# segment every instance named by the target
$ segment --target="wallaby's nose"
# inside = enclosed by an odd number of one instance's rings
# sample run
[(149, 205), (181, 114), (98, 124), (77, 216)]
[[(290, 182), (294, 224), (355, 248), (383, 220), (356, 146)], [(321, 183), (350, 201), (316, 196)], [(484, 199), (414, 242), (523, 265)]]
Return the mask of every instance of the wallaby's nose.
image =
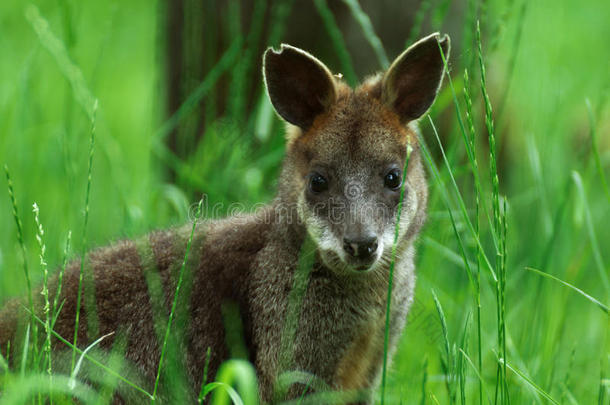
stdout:
[(360, 259), (364, 259), (368, 258), (374, 254), (377, 249), (378, 245), (378, 238), (374, 235), (370, 235), (361, 237), (353, 238), (344, 238), (344, 249), (349, 255)]

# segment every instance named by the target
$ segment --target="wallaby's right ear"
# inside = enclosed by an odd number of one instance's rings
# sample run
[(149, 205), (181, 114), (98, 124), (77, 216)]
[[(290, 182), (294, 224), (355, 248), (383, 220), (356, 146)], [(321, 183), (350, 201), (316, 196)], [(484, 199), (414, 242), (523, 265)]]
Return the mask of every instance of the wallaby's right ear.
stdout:
[(444, 72), (444, 63), (440, 52), (441, 48), (445, 58), (449, 58), (450, 42), (448, 35), (441, 37), (437, 32), (418, 41), (396, 58), (382, 79), (382, 88), (381, 93), (382, 101), (392, 108), (404, 123), (418, 118), (424, 114), (433, 103), (441, 83)]
[(311, 126), (315, 117), (327, 110), (336, 98), (336, 91), (332, 74), (324, 64), (311, 55), (304, 51), (288, 45), (282, 44), (280, 50), (276, 52), (270, 47), (264, 55), (263, 71), (267, 90), (271, 101), (277, 113), (288, 122), (306, 130)]

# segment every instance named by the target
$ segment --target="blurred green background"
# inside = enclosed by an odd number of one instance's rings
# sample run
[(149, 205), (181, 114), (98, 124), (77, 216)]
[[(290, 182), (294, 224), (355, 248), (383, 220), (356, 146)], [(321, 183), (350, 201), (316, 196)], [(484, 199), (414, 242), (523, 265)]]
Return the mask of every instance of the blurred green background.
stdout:
[[(247, 208), (272, 199), (283, 153), (283, 125), (271, 110), (263, 89), (260, 68), (262, 52), (268, 46), (285, 42), (309, 50), (351, 82), (382, 69), (383, 60), (370, 44), (366, 33), (344, 1), (149, 1), (3, 0), (0, 5), (0, 162), (9, 168), (23, 225), (28, 264), (35, 285), (42, 279), (31, 204), (40, 205), (50, 267), (60, 265), (68, 231), (73, 233), (73, 255), (85, 249), (187, 221), (189, 205), (205, 193), (208, 205), (223, 204), (214, 216), (224, 215), (234, 201)], [(474, 36), (476, 21), (480, 20), (488, 89), (494, 110), (500, 191), (508, 203), (506, 315), (508, 362), (560, 403), (594, 404), (609, 399), (609, 315), (567, 286), (525, 270), (526, 266), (537, 268), (580, 288), (606, 305), (610, 302), (610, 196), (603, 179), (610, 175), (610, 46), (610, 5), (603, 1), (550, 0), (374, 1), (359, 1), (391, 60), (416, 38), (437, 30), (452, 36), (450, 68), (461, 117), (464, 121), (463, 69), (469, 69), (480, 170), (486, 193), (490, 193), (488, 145)], [(417, 303), (392, 365), (387, 396), (391, 403), (450, 403), (441, 362), (444, 351), (440, 324), (431, 293), (434, 289), (445, 312), (450, 341), (457, 344), (475, 311), (473, 295), (439, 185), (431, 179), (430, 218), (419, 241)], [(431, 112), (469, 212), (473, 216), (474, 194), (451, 88), (447, 80)], [(21, 253), (5, 180), (0, 183), (0, 303), (25, 292)], [(483, 381), (493, 403), (497, 361), (496, 312), (493, 286), (484, 272), (482, 288), (482, 321)], [(85, 246), (81, 242), (93, 100), (98, 100), (89, 226)], [(547, 401), (517, 373), (508, 371), (511, 403), (543, 403)], [(450, 181), (427, 117), (420, 126), (448, 188)], [(478, 403), (478, 378), (470, 365), (466, 365), (468, 403)], [(450, 205), (473, 261), (476, 243), (465, 230), (454, 198)], [(471, 331), (466, 350), (476, 364), (475, 333)], [(489, 231), (481, 242), (492, 252)]]

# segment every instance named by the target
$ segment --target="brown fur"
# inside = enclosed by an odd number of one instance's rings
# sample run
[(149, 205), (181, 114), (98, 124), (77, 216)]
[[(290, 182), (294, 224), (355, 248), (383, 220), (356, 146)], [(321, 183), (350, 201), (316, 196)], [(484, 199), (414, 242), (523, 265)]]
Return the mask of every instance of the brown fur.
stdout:
[[(429, 108), (444, 72), (435, 49), (438, 40), (447, 53), (449, 38), (427, 37), (398, 58), (388, 73), (371, 78), (354, 91), (335, 77), (319, 61), (302, 51), (289, 47), (265, 53), (265, 78), (275, 110), (290, 123), (287, 133), (288, 145), (276, 199), (268, 206), (252, 214), (197, 224), (172, 330), (168, 364), (182, 364), (188, 385), (182, 398), (169, 397), (171, 382), (161, 378), (161, 397), (170, 403), (192, 402), (202, 380), (207, 348), (211, 348), (209, 375), (212, 379), (221, 363), (231, 356), (222, 314), (227, 301), (237, 305), (249, 358), (257, 369), (262, 401), (277, 401), (276, 379), (285, 369), (310, 372), (333, 390), (365, 390), (362, 402), (370, 402), (381, 374), (391, 243), (386, 242), (394, 232), (399, 194), (383, 187), (388, 164), (404, 165), (408, 145), (413, 148), (408, 167), (391, 302), (390, 355), (394, 352), (413, 297), (415, 279), (413, 243), (426, 217), (427, 188), (421, 157), (417, 145), (416, 126), (403, 124)], [(77, 343), (83, 348), (103, 334), (115, 333), (100, 344), (102, 358), (120, 338), (125, 341), (125, 356), (133, 365), (133, 377), (151, 390), (160, 355), (160, 345), (192, 225), (157, 232), (133, 241), (124, 241), (88, 253), (84, 267), (94, 286), (96, 317), (84, 300)], [(302, 300), (289, 364), (282, 364), (282, 336), (300, 252), (308, 234), (317, 244), (314, 263)], [(347, 232), (361, 232), (374, 231), (383, 245), (375, 262), (365, 271), (356, 271), (353, 263), (345, 260), (340, 245)], [(72, 341), (80, 265), (76, 260), (66, 270), (61, 297), (64, 304), (54, 329), (62, 336)], [(19, 301), (12, 301), (0, 314), (0, 348), (5, 355), (8, 341), (12, 341), (11, 360), (15, 363), (19, 350), (19, 330), (28, 316)], [(358, 208), (380, 206), (379, 215), (362, 215), (344, 206), (345, 221), (331, 222), (323, 214), (335, 202), (349, 202)], [(314, 195), (308, 188), (310, 172), (319, 166), (328, 172), (329, 192)], [(127, 388), (120, 393), (125, 402), (144, 401)], [(346, 186), (360, 186), (360, 192), (352, 202), (344, 193)], [(297, 383), (286, 392), (289, 397), (299, 396), (305, 386)], [(423, 87), (411, 82), (426, 70)], [(66, 346), (54, 339), (55, 351), (66, 351)], [(387, 77), (400, 82), (399, 89), (389, 84)], [(55, 291), (57, 280), (51, 282), (51, 291)]]

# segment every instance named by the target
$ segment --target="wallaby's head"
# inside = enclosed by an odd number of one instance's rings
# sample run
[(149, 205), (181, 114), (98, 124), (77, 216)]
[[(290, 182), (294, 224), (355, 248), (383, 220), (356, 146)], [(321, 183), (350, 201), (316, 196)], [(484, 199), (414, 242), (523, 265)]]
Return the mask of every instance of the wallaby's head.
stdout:
[[(280, 202), (296, 205), (298, 216), (317, 245), (320, 257), (327, 267), (339, 272), (360, 272), (369, 271), (389, 262), (397, 223), (401, 188), (405, 189), (399, 228), (399, 242), (402, 246), (418, 232), (424, 220), (427, 197), (427, 188), (417, 143), (416, 128), (412, 123), (426, 112), (433, 102), (442, 80), (444, 65), (440, 50), (448, 57), (450, 45), (449, 38), (434, 34), (419, 41), (398, 56), (387, 71), (368, 80), (353, 91), (317, 59), (302, 50), (283, 44), (278, 52), (269, 48), (264, 55), (264, 74), (268, 94), (277, 113), (288, 123), (286, 159), (280, 182)], [(409, 159), (406, 177), (402, 173), (409, 153)]]

